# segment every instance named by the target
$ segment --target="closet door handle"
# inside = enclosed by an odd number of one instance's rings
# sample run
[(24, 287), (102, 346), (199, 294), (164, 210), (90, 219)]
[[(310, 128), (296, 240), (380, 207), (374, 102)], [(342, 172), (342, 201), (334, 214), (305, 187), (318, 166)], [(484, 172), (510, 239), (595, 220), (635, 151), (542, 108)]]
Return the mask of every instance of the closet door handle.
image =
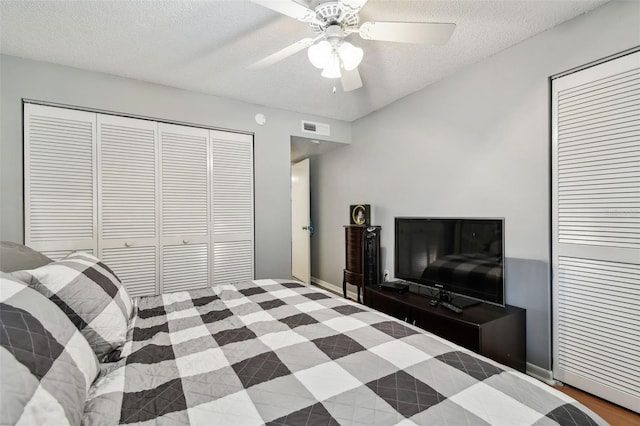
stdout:
[(134, 244), (132, 242), (128, 242), (128, 241), (124, 243), (125, 247), (130, 247)]
[(182, 244), (187, 244), (190, 242), (186, 239), (185, 238), (182, 242), (184, 243)]

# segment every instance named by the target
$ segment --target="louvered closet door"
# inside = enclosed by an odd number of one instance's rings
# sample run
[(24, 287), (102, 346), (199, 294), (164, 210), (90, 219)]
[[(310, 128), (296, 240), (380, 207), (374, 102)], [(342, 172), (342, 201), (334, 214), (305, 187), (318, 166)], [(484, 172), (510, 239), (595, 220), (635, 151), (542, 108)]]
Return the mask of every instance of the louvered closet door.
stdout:
[(32, 104), (24, 104), (24, 130), (25, 244), (54, 258), (61, 258), (75, 250), (82, 250), (96, 253), (97, 245), (97, 200), (94, 194), (95, 183), (96, 141), (96, 114)]
[(554, 377), (633, 410), (640, 411), (640, 117), (640, 53), (634, 53), (554, 80), (552, 104), (553, 120), (553, 211)]
[(158, 245), (158, 206), (157, 191), (158, 187), (157, 158), (157, 123), (152, 121), (98, 114), (98, 141), (99, 163), (98, 173), (100, 258), (114, 270), (132, 296), (152, 295), (159, 292), (157, 268), (159, 260)]
[(161, 123), (159, 126), (161, 149), (162, 227), (162, 292), (171, 292), (205, 287), (209, 285), (210, 261), (210, 206), (209, 149), (209, 130)]
[(211, 131), (213, 191), (213, 282), (217, 285), (254, 279), (254, 246), (253, 159), (253, 136), (217, 131)]

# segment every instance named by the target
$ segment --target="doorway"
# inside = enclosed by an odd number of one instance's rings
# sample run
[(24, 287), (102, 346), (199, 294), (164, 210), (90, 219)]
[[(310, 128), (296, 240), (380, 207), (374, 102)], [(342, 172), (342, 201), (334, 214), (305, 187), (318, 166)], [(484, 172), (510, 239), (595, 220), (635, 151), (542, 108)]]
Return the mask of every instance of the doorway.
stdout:
[(291, 200), (292, 222), (292, 276), (300, 281), (310, 284), (311, 271), (310, 258), (310, 192), (309, 159), (306, 159), (292, 165), (291, 170)]
[[(311, 196), (313, 189), (312, 162), (323, 161), (323, 156), (337, 148), (346, 146), (347, 144), (323, 140), (311, 139), (292, 135), (291, 140), (291, 213), (292, 248), (291, 252), (292, 268), (291, 275), (298, 280), (308, 283), (323, 284), (321, 277), (313, 277), (314, 272), (312, 262), (314, 255), (313, 235), (323, 231), (314, 218), (312, 227), (312, 217), (319, 214)], [(300, 164), (306, 161), (306, 173), (302, 170), (305, 166)], [(337, 285), (336, 289), (341, 290)]]
[(640, 52), (636, 52), (553, 79), (552, 86), (552, 218), (554, 348), (554, 378), (637, 412), (640, 405), (640, 359), (637, 355), (637, 348), (640, 343), (640, 323), (637, 310), (640, 298), (640, 218), (638, 214), (640, 178), (640, 118), (638, 103), (640, 96)]

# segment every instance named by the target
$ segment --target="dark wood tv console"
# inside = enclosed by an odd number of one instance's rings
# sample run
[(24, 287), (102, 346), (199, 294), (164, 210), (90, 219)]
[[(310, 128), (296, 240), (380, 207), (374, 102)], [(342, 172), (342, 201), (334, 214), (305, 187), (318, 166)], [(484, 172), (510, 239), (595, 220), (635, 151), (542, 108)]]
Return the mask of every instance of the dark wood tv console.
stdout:
[(467, 307), (459, 315), (439, 305), (430, 306), (430, 298), (409, 292), (400, 294), (371, 287), (364, 287), (366, 305), (377, 310), (424, 329), (464, 347), (522, 372), (526, 371), (526, 310), (508, 305), (504, 308), (483, 303)]

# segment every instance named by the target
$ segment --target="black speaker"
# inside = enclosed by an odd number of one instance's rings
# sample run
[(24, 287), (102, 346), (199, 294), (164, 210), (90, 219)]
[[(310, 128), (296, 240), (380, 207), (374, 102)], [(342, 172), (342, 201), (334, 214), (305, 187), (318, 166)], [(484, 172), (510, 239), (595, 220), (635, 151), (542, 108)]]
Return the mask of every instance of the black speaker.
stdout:
[(371, 286), (382, 282), (380, 269), (381, 265), (380, 258), (380, 235), (381, 227), (377, 226), (371, 226), (366, 229), (364, 235), (364, 269), (364, 286)]

